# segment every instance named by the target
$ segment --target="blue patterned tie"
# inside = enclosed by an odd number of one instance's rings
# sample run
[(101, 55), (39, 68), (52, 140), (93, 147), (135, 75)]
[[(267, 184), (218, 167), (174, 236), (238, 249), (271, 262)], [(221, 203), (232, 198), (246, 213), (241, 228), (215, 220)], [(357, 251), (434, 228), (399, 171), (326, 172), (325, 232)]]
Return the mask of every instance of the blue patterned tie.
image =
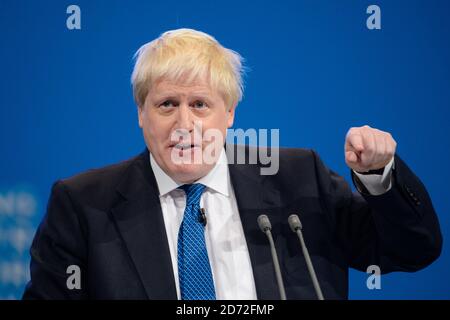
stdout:
[(204, 229), (204, 225), (199, 221), (200, 213), (200, 198), (205, 188), (203, 184), (189, 184), (178, 187), (186, 192), (186, 206), (182, 223), (179, 230), (178, 239), (178, 268), (181, 297), (182, 300), (215, 300), (216, 298), (212, 274), (205, 242)]

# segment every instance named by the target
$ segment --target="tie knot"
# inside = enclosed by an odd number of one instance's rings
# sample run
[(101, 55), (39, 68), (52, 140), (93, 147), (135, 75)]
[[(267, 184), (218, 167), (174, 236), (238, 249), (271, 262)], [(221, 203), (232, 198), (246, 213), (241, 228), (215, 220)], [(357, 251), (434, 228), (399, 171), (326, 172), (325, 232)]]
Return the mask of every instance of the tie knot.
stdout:
[(179, 189), (181, 189), (185, 191), (186, 195), (186, 205), (188, 205), (199, 204), (201, 195), (206, 187), (205, 185), (198, 183), (194, 183), (196, 184), (186, 184), (179, 187)]

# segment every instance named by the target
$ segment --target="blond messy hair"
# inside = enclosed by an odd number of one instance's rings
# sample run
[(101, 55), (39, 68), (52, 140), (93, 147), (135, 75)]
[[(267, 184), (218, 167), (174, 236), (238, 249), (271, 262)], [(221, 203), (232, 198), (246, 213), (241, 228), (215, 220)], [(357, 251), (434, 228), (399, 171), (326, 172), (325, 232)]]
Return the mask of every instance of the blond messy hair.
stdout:
[(184, 28), (165, 32), (158, 38), (140, 47), (134, 57), (136, 61), (131, 79), (135, 102), (139, 107), (143, 107), (148, 93), (153, 85), (158, 81), (163, 79), (176, 82), (191, 83), (200, 78), (206, 77), (211, 87), (221, 94), (228, 108), (235, 107), (242, 98), (243, 92), (243, 82), (242, 77), (243, 73), (242, 58), (237, 52), (224, 47), (213, 37), (205, 33), (191, 29)]

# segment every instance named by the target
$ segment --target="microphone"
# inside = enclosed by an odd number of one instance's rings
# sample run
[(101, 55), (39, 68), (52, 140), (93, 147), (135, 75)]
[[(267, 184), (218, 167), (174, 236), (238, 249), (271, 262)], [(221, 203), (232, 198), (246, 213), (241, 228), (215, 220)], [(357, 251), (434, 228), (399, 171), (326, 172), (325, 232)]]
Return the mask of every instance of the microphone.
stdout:
[(203, 226), (206, 226), (207, 222), (207, 220), (206, 213), (204, 208), (202, 208), (200, 209), (199, 222), (203, 224)]
[(318, 300), (324, 300), (323, 295), (312, 264), (303, 236), (302, 231), (302, 225), (299, 218), (297, 214), (293, 214), (288, 217), (288, 222), (291, 229), (294, 233), (296, 233), (299, 239), (302, 250), (307, 266)]
[(269, 219), (267, 215), (261, 214), (263, 215), (258, 216), (257, 221), (259, 227), (263, 233), (265, 233), (268, 238), (270, 244), (272, 257), (279, 291), (281, 300), (286, 300), (285, 290), (281, 273), (278, 259), (276, 250), (272, 236), (271, 231), (271, 224)]

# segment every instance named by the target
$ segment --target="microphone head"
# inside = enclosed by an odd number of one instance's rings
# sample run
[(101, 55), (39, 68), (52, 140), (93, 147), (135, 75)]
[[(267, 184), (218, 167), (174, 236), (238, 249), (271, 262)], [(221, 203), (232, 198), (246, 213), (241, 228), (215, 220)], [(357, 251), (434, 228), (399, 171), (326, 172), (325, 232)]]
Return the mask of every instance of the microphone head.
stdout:
[(298, 216), (299, 215), (293, 214), (291, 214), (288, 218), (288, 222), (291, 229), (294, 233), (296, 233), (298, 229), (302, 230), (302, 225)]
[(261, 230), (261, 231), (265, 233), (267, 230), (271, 230), (271, 224), (269, 219), (267, 215), (261, 214), (263, 215), (258, 216), (257, 220), (259, 227)]
[(207, 220), (206, 213), (204, 208), (202, 208), (200, 209), (199, 222), (205, 226), (206, 226), (207, 222)]

